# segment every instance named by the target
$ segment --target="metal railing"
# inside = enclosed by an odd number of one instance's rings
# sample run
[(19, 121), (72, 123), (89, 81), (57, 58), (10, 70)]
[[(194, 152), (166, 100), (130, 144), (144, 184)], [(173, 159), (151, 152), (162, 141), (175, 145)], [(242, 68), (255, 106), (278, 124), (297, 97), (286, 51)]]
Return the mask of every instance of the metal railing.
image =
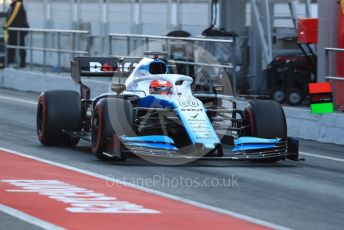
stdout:
[[(57, 53), (57, 65), (60, 69), (61, 65), (61, 54), (82, 55), (89, 55), (89, 48), (88, 43), (83, 50), (80, 47), (79, 42), (81, 37), (84, 37), (87, 41), (90, 34), (89, 31), (73, 30), (42, 29), (24, 28), (20, 28), (10, 27), (7, 31), (14, 31), (17, 36), (17, 44), (5, 45), (5, 62), (6, 66), (8, 65), (7, 54), (9, 49), (15, 49), (15, 60), (18, 60), (20, 50), (29, 50), (29, 56), (30, 70), (32, 70), (33, 62), (33, 52), (38, 51), (43, 52), (43, 59), (42, 61), (43, 71), (46, 72), (47, 60), (47, 53)], [(33, 37), (39, 34), (43, 35), (42, 46), (34, 46), (34, 41)], [(70, 41), (71, 47), (67, 48), (67, 44), (62, 44), (61, 39), (64, 36), (70, 36)], [(21, 33), (27, 33), (27, 44), (20, 44), (20, 37)], [(55, 38), (49, 40), (51, 41), (56, 39), (56, 48), (48, 47), (48, 38)]]
[[(148, 35), (130, 34), (123, 34), (111, 33), (107, 36), (109, 36), (109, 54), (112, 55), (113, 49), (113, 40), (118, 39), (126, 39), (127, 41), (127, 55), (129, 55), (132, 49), (131, 50), (130, 41), (133, 39), (143, 39), (145, 43), (147, 50), (149, 50), (149, 45), (150, 41), (155, 40), (161, 40), (165, 41), (166, 45), (166, 47), (170, 47), (169, 45), (171, 41), (177, 41), (196, 42), (200, 42), (221, 43), (225, 43), (232, 44), (234, 41), (233, 37), (227, 40), (223, 39), (217, 39), (197, 38), (183, 37), (161, 36)], [(170, 54), (169, 50), (165, 50)]]
[[(148, 51), (152, 48), (150, 45), (151, 42), (161, 41), (163, 43), (166, 50), (162, 50), (160, 51), (166, 51), (170, 56), (172, 52), (171, 45), (179, 42), (182, 43), (191, 43), (191, 45), (203, 43), (217, 43), (228, 44), (233, 45), (235, 41), (233, 38), (225, 39), (219, 39), (197, 38), (184, 37), (162, 36), (147, 35), (133, 34), (125, 34), (109, 33), (108, 38), (109, 56), (115, 56), (128, 57), (133, 55), (132, 52), (137, 49), (137, 46), (141, 46), (145, 49), (142, 51)], [(236, 65), (235, 60), (231, 63), (222, 64), (214, 63), (208, 63), (189, 61), (179, 60), (171, 60), (171, 63), (179, 65), (193, 66), (202, 67), (221, 68), (227, 70), (231, 70), (233, 88), (233, 94), (236, 95), (236, 79), (234, 70)], [(126, 44), (126, 55), (120, 55), (114, 52), (113, 43), (116, 40), (125, 40)], [(134, 40), (135, 43), (135, 40), (141, 40), (138, 45), (134, 44), (134, 46), (131, 45)], [(135, 53), (134, 56), (138, 56)]]
[[(73, 58), (72, 55), (78, 56), (90, 55), (90, 44), (92, 44), (89, 31), (73, 30), (39, 29), (23, 28), (8, 28), (8, 31), (15, 32), (18, 38), (23, 33), (27, 33), (25, 44), (20, 44), (20, 39), (18, 39), (16, 44), (7, 44), (5, 47), (5, 63), (8, 67), (7, 53), (9, 49), (15, 50), (15, 61), (18, 61), (20, 49), (28, 51), (28, 61), (30, 70), (37, 66), (42, 67), (45, 73), (49, 65), (58, 67), (56, 72), (60, 72), (62, 65), (68, 72), (69, 65), (69, 61)], [(124, 56), (114, 52), (113, 43), (114, 39), (124, 39), (127, 43), (127, 56), (133, 56), (131, 51), (137, 48), (131, 45), (135, 39), (142, 40), (140, 45), (144, 44), (144, 51), (148, 51), (151, 49), (156, 50), (150, 46), (152, 41), (156, 42), (157, 40), (161, 42), (168, 53), (171, 54), (171, 45), (183, 43), (190, 47), (193, 57), (195, 57), (195, 51), (191, 45), (195, 44), (200, 45), (204, 45), (212, 43), (219, 43), (231, 45), (235, 43), (233, 38), (225, 39), (190, 38), (179, 37), (157, 36), (122, 34), (108, 34), (109, 41), (108, 46), (108, 55), (117, 57)], [(214, 62), (205, 61), (201, 60), (197, 62), (193, 59), (186, 59), (170, 60), (174, 65), (193, 66), (195, 67), (215, 69), (219, 71), (225, 70), (232, 78), (233, 93), (236, 95), (236, 87), (235, 66), (235, 61), (219, 63), (214, 58)], [(86, 44), (84, 48), (80, 48), (81, 37), (85, 38)], [(71, 55), (64, 59), (65, 65), (61, 64), (61, 58), (62, 54)], [(65, 35), (69, 39), (67, 42)], [(53, 54), (48, 56), (48, 52)], [(39, 35), (43, 37), (35, 37)]]
[[(325, 48), (325, 68), (326, 66), (325, 73), (326, 75), (330, 73), (329, 57), (330, 52), (340, 53), (344, 53), (344, 49), (342, 48)], [(343, 81), (344, 81), (344, 76), (325, 76), (326, 80), (333, 80), (338, 81), (336, 80)]]
[[(112, 56), (114, 55), (113, 50), (113, 40), (122, 39), (126, 39), (127, 45), (127, 57), (129, 57), (132, 49), (130, 45), (131, 44), (131, 40), (136, 38), (143, 39), (145, 43), (144, 46), (147, 52), (150, 50), (149, 43), (153, 40), (161, 40), (165, 41), (165, 47), (167, 47), (167, 53), (171, 55), (171, 42), (182, 41), (195, 43), (196, 42), (218, 43), (233, 44), (234, 40), (233, 38), (227, 39), (217, 39), (197, 38), (183, 37), (161, 36), (146, 35), (130, 34), (120, 34), (110, 33), (109, 36), (109, 55)], [(173, 63), (178, 64), (190, 65), (197, 66), (201, 66), (219, 68), (229, 69), (233, 69), (235, 64), (233, 63), (229, 63), (225, 65), (219, 64), (211, 64), (207, 63), (193, 62), (173, 60)]]
[[(329, 76), (331, 75), (330, 71), (330, 63), (329, 65), (330, 54), (331, 52), (336, 53), (344, 53), (344, 49), (342, 48), (325, 48), (325, 77), (327, 81), (336, 81), (334, 82), (340, 81), (344, 81), (344, 76)], [(334, 98), (337, 98), (335, 97), (336, 93), (336, 90), (334, 90)], [(329, 73), (330, 75), (328, 75)]]

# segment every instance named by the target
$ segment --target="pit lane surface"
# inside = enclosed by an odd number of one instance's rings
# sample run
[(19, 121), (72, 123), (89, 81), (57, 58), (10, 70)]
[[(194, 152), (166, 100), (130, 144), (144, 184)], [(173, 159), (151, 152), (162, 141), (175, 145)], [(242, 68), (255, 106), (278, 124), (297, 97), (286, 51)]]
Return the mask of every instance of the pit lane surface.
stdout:
[[(36, 100), (39, 95), (0, 89), (0, 147), (7, 148), (40, 158), (59, 163), (128, 182), (146, 186), (152, 189), (181, 197), (187, 199), (252, 217), (288, 228), (303, 229), (341, 229), (344, 224), (343, 216), (344, 200), (344, 147), (308, 141), (300, 141), (301, 150), (304, 154), (305, 162), (283, 162), (272, 164), (257, 164), (246, 162), (196, 162), (181, 166), (164, 166), (154, 165), (138, 159), (131, 159), (123, 163), (97, 161), (84, 142), (72, 149), (57, 147), (43, 147), (38, 142), (35, 131)], [(10, 229), (15, 219), (4, 213), (0, 213), (0, 219), (5, 221), (1, 228)], [(231, 185), (215, 183), (224, 179), (232, 180)], [(27, 223), (19, 221), (17, 228), (24, 227)], [(144, 183), (153, 179), (154, 183)], [(27, 224), (30, 228), (34, 229), (33, 225)], [(214, 184), (209, 181), (215, 178)]]

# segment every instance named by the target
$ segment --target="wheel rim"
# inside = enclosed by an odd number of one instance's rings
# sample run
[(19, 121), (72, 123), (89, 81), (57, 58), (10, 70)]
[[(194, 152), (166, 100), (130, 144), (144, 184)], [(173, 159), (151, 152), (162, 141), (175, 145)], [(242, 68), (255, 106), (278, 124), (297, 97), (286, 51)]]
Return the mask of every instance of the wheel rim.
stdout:
[(274, 100), (279, 102), (283, 102), (285, 98), (285, 95), (283, 91), (279, 90), (277, 92), (276, 90), (273, 94), (273, 98)]
[(43, 96), (39, 101), (37, 115), (37, 133), (40, 139), (42, 140), (44, 136), (45, 117), (45, 104)]
[(247, 115), (250, 122), (250, 127), (251, 125), (250, 129), (252, 137), (253, 136), (255, 136), (254, 117), (253, 113), (250, 107), (249, 107), (245, 109), (245, 111)]
[(92, 146), (96, 147), (97, 146), (99, 137), (98, 138), (99, 132), (99, 120), (97, 115), (95, 115), (92, 122)]
[(301, 95), (299, 93), (295, 92), (293, 94), (292, 92), (289, 96), (289, 101), (294, 104), (296, 104), (300, 103), (301, 99)]

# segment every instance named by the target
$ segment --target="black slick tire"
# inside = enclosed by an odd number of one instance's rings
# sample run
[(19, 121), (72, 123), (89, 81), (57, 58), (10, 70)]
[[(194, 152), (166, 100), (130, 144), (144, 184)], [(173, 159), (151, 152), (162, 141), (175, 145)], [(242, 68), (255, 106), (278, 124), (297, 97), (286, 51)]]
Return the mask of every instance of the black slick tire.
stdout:
[(39, 141), (44, 145), (58, 145), (73, 146), (79, 143), (79, 138), (75, 138), (67, 135), (64, 130), (72, 132), (73, 131), (80, 131), (81, 127), (81, 101), (79, 93), (74, 91), (64, 90), (53, 90), (51, 91), (46, 91), (41, 94), (38, 101), (37, 110), (37, 117), (36, 121), (37, 133)]
[(109, 142), (117, 142), (114, 144), (118, 145), (120, 144), (119, 140), (119, 136), (124, 135), (130, 136), (134, 135), (133, 126), (134, 121), (133, 118), (133, 111), (131, 103), (129, 101), (119, 98), (107, 98), (99, 101), (95, 107), (92, 117), (91, 123), (92, 125), (92, 150), (95, 155), (97, 159), (104, 160), (120, 160), (124, 161), (128, 157), (122, 153), (120, 158), (113, 158), (107, 155), (103, 153), (107, 151)]

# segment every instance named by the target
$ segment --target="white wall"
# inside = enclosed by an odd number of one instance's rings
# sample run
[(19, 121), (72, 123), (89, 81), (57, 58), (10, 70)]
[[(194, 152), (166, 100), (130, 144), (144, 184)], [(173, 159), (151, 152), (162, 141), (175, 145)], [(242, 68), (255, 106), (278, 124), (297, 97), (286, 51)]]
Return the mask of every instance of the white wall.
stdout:
[[(108, 0), (108, 4), (104, 6), (99, 5), (99, 0), (80, 0), (80, 5), (79, 10), (73, 9), (73, 5), (70, 0), (49, 0), (52, 7), (50, 11), (45, 9), (44, 0), (25, 0), (25, 5), (28, 13), (29, 23), (32, 28), (38, 28), (51, 27), (57, 29), (72, 29), (74, 20), (78, 18), (80, 23), (91, 23), (91, 31), (93, 35), (100, 35), (104, 32), (121, 33), (138, 33), (158, 35), (163, 35), (172, 30), (178, 27), (177, 22), (177, 8), (173, 0), (170, 5), (168, 0), (143, 0), (141, 15), (139, 4), (133, 4), (134, 0)], [(179, 20), (181, 28), (188, 31), (197, 37), (209, 24), (209, 0), (182, 0)], [(108, 22), (108, 29), (103, 30), (104, 22)], [(52, 22), (47, 21), (47, 17)]]

